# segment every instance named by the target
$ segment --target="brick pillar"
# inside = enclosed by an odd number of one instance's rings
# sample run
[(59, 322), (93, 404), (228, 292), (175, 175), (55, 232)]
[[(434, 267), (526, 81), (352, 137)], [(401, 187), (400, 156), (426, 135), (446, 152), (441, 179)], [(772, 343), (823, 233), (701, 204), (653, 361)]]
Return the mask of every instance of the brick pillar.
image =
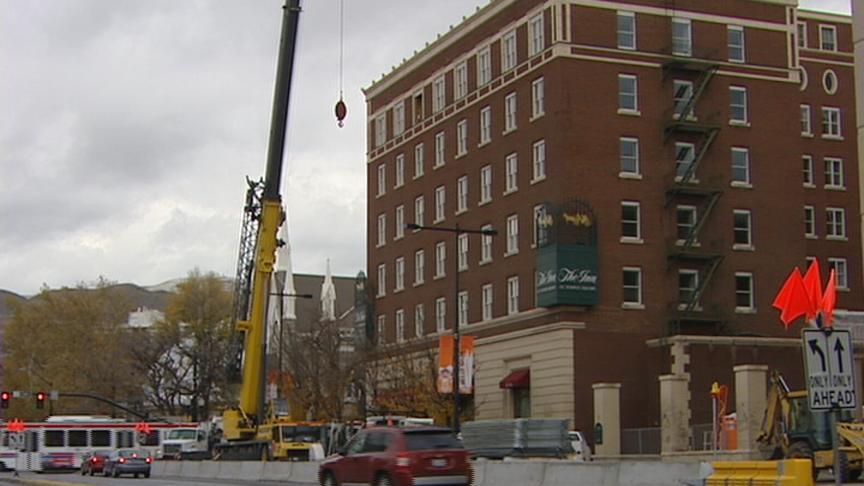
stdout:
[(620, 403), (620, 383), (598, 383), (591, 385), (594, 392), (594, 423), (603, 425), (603, 443), (595, 446), (595, 454), (606, 456), (616, 456), (621, 454)]
[(733, 368), (735, 379), (735, 407), (737, 418), (737, 434), (738, 440), (737, 449), (744, 451), (758, 451), (758, 445), (756, 438), (759, 434), (767, 402), (767, 381), (768, 365), (740, 365)]
[(663, 375), (658, 378), (660, 383), (661, 417), (661, 453), (666, 454), (690, 450), (691, 438), (688, 377), (680, 375)]

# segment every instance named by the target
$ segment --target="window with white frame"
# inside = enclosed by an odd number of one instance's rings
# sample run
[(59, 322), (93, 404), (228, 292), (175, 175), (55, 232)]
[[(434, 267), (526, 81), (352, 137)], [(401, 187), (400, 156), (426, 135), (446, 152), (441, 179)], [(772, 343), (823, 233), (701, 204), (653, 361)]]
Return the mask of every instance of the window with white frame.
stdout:
[(434, 169), (445, 165), (445, 134), (442, 130), (442, 132), (438, 132), (435, 136), (435, 158)]
[(386, 192), (386, 163), (383, 163), (378, 166), (377, 171), (377, 178), (378, 182), (377, 191), (377, 196), (383, 196)]
[(375, 148), (379, 147), (386, 142), (386, 113), (378, 116), (375, 120)]
[(425, 199), (422, 195), (415, 198), (414, 211), (414, 223), (421, 226), (425, 225)]
[(639, 141), (637, 138), (625, 137), (621, 137), (619, 140), (619, 156), (620, 174), (625, 175), (640, 175), (639, 154)]
[(533, 220), (534, 226), (532, 234), (532, 247), (536, 246), (538, 242), (545, 241), (545, 237), (541, 235), (541, 231), (545, 231), (545, 222), (547, 213), (545, 204), (539, 204), (534, 206), (532, 214), (533, 214)]
[(747, 249), (752, 248), (752, 216), (750, 210), (733, 210), (733, 248), (740, 249)]
[(638, 112), (638, 85), (637, 76), (633, 75), (619, 74), (618, 77), (618, 89), (619, 111), (628, 112)]
[(502, 72), (505, 72), (515, 68), (517, 60), (516, 57), (516, 31), (514, 30), (504, 35), (501, 41), (501, 50)]
[(394, 277), (395, 281), (394, 286), (394, 291), (399, 291), (404, 290), (404, 284), (405, 262), (404, 257), (399, 257), (395, 260)]
[(828, 238), (839, 239), (846, 239), (846, 232), (845, 209), (843, 208), (830, 207), (826, 209), (826, 235)]
[(799, 48), (808, 48), (807, 23), (800, 21), (796, 23), (797, 39), (797, 44)]
[(693, 82), (685, 80), (674, 80), (673, 85), (674, 117), (679, 118), (685, 116), (685, 110), (687, 110), (686, 117), (690, 117), (694, 116), (694, 107), (691, 103), (694, 93)]
[(492, 200), (492, 169), (490, 165), (487, 165), (481, 168), (480, 175), (480, 202), (481, 204), (489, 202)]
[(749, 149), (741, 147), (733, 147), (731, 150), (731, 166), (732, 182), (734, 186), (736, 184), (749, 186), (751, 182), (750, 177), (750, 168)]
[(467, 175), (465, 176), (461, 176), (457, 181), (457, 213), (461, 213), (467, 211), (468, 207), (468, 179)]
[(405, 104), (404, 99), (395, 105), (393, 109), (394, 126), (393, 129), (394, 137), (400, 135), (404, 132), (405, 126)]
[(697, 219), (697, 209), (695, 206), (687, 205), (678, 205), (676, 208), (676, 226), (677, 244), (681, 245), (689, 238), (695, 227)]
[(821, 50), (832, 51), (837, 51), (837, 36), (836, 27), (831, 25), (819, 25), (820, 47)]
[(830, 158), (826, 157), (824, 160), (825, 164), (825, 188), (830, 189), (845, 189), (843, 160), (839, 158)]
[(424, 175), (425, 170), (424, 165), (424, 143), (420, 143), (414, 146), (414, 179), (418, 178)]
[(435, 190), (435, 220), (432, 222), (435, 223), (445, 220), (445, 210), (446, 190), (445, 186), (438, 186)]
[(425, 116), (424, 95), (424, 91), (422, 88), (413, 94), (412, 101), (413, 119), (416, 124), (423, 120)]
[(834, 270), (836, 275), (836, 285), (839, 290), (849, 290), (848, 281), (848, 277), (847, 260), (844, 258), (828, 258), (828, 270)]
[(841, 137), (841, 117), (840, 108), (828, 107), (822, 107), (822, 133), (823, 137)]
[(468, 268), (468, 259), (469, 243), (468, 234), (460, 234), (458, 237), (458, 267), (460, 271), (467, 270)]
[(440, 111), (445, 107), (446, 99), (445, 76), (441, 75), (433, 81), (432, 88), (432, 112), (436, 113)]
[(519, 312), (519, 276), (514, 276), (507, 279), (507, 310), (508, 316)]
[(395, 188), (398, 188), (404, 185), (405, 181), (405, 158), (404, 154), (398, 154), (395, 160), (396, 169), (396, 173)]
[(800, 104), (800, 114), (801, 134), (807, 136), (812, 135), (811, 113), (811, 109), (810, 105), (806, 104)]
[(436, 258), (435, 265), (435, 273), (434, 277), (439, 278), (444, 277), (446, 273), (446, 243), (442, 241), (437, 243), (436, 242), (435, 253)]
[(745, 62), (745, 41), (744, 28), (741, 26), (733, 26), (729, 25), (727, 29), (728, 59), (732, 62)]
[(457, 137), (457, 156), (461, 156), (467, 154), (467, 143), (468, 131), (467, 120), (463, 119), (458, 122), (456, 127)]
[(464, 326), (468, 324), (468, 291), (460, 291), (458, 295), (458, 300), (457, 304), (458, 308), (458, 321), (460, 326)]
[(519, 249), (518, 244), (519, 230), (518, 219), (518, 215), (514, 214), (507, 217), (506, 224), (506, 255), (518, 253)]
[(415, 331), (415, 336), (419, 338), (425, 334), (425, 308), (424, 304), (420, 303), (415, 305), (414, 319)]
[(743, 311), (747, 312), (755, 310), (754, 289), (754, 283), (753, 274), (748, 272), (735, 272), (735, 297), (736, 311)]
[(546, 159), (545, 140), (539, 140), (533, 144), (532, 151), (532, 166), (533, 170), (532, 177), (532, 181), (538, 181), (546, 178)]
[(803, 175), (803, 185), (806, 187), (815, 187), (814, 172), (813, 159), (811, 155), (802, 155)]
[(404, 209), (404, 205), (398, 205), (395, 210), (395, 238), (393, 238), (397, 240), (404, 237), (405, 221)]
[(532, 81), (532, 119), (540, 117), (545, 114), (545, 93), (544, 78), (542, 77)]
[(730, 123), (746, 124), (749, 120), (748, 113), (748, 93), (746, 87), (738, 86), (730, 86), (729, 90), (730, 96)]
[(529, 56), (533, 56), (539, 53), (544, 49), (545, 45), (544, 16), (542, 12), (529, 19), (530, 40), (529, 45)]
[(634, 12), (624, 11), (617, 11), (617, 45), (619, 49), (636, 50), (636, 20)]
[(422, 249), (415, 251), (414, 260), (414, 286), (422, 285), (425, 281), (425, 251)]
[[(695, 147), (693, 143), (676, 142), (675, 146), (676, 152), (676, 180), (681, 180), (691, 171), (691, 167), (695, 159)], [(694, 178), (694, 174), (691, 174), (690, 179)]]
[(476, 57), (477, 63), (477, 83), (478, 87), (484, 86), (491, 81), (491, 60), (490, 47), (487, 46), (478, 52)]
[(623, 267), (622, 272), (622, 302), (625, 307), (629, 306), (633, 307), (642, 305), (642, 272), (640, 267)]
[(629, 201), (621, 201), (621, 241), (641, 241), (641, 230), (640, 215), (641, 211), (639, 202)]
[(436, 299), (436, 331), (439, 333), (446, 331), (446, 301), (444, 297), (440, 297)]
[[(491, 262), (492, 258), (492, 235), (483, 233), (481, 236), (481, 254), (480, 263), (486, 263)], [(487, 225), (482, 226), (481, 231), (492, 231), (492, 226), (487, 224)]]
[(468, 85), (468, 76), (467, 61), (463, 61), (454, 68), (454, 96), (455, 100), (459, 100), (463, 98), (467, 95)]
[(378, 269), (378, 278), (377, 296), (380, 297), (386, 295), (386, 264), (378, 264), (377, 271)]
[(404, 329), (404, 309), (398, 309), (395, 314), (396, 338), (396, 342), (404, 342), (405, 338)]
[(505, 112), (505, 133), (517, 129), (516, 114), (517, 107), (516, 104), (516, 93), (514, 92), (506, 95), (504, 104)]
[(815, 211), (814, 207), (810, 205), (804, 205), (804, 221), (805, 237), (810, 238), (816, 238), (817, 236), (816, 232)]
[(385, 343), (386, 321), (386, 316), (380, 314), (378, 317), (376, 339), (379, 344)]
[(692, 55), (692, 31), (690, 19), (672, 18), (672, 54), (676, 56), (686, 56), (688, 57)]
[(377, 223), (377, 246), (380, 247), (385, 245), (387, 240), (386, 233), (386, 213), (378, 214)]
[(482, 286), (481, 294), (482, 320), (485, 321), (491, 320), (493, 317), (493, 284), (489, 283)]
[(518, 157), (516, 153), (510, 153), (505, 159), (505, 194), (518, 190), (517, 180), (518, 178)]
[[(688, 304), (696, 298), (696, 293), (698, 288), (699, 274), (697, 270), (683, 269), (679, 269), (678, 280), (679, 278), (679, 308), (681, 309), (686, 308)], [(694, 309), (699, 310), (698, 302), (694, 305)]]
[(482, 145), (491, 142), (491, 109), (488, 105), (480, 110), (480, 118), (479, 122), (480, 130), (480, 140), (479, 145)]

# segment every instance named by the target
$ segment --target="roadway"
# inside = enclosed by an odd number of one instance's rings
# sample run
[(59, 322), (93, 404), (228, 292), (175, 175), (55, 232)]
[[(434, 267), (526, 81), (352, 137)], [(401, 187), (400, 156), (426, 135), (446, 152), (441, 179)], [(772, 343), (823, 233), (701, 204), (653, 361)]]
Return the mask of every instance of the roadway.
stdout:
[[(150, 479), (136, 479), (129, 476), (123, 476), (119, 478), (82, 476), (78, 474), (50, 474), (20, 473), (20, 477), (14, 478), (12, 472), (2, 472), (0, 476), (0, 485), (5, 486), (71, 486), (90, 485), (117, 486), (118, 484), (130, 486), (224, 486), (239, 485), (248, 486), (249, 482), (223, 480), (213, 480), (170, 478), (152, 476)], [(286, 486), (309, 486), (313, 483), (281, 482), (262, 482), (261, 485)]]

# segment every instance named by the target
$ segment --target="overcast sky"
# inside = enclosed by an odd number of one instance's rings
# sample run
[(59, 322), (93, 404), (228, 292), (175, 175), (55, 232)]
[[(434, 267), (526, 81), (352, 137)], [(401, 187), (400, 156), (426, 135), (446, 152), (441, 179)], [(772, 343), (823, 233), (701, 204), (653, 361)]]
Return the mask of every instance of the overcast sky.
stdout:
[[(226, 275), (234, 275), (246, 176), (258, 179), (264, 173), (282, 0), (0, 0), (0, 288), (31, 295), (44, 285), (54, 288), (105, 278), (148, 286), (181, 276), (196, 267)], [(365, 267), (365, 103), (360, 89), (483, 4), (476, 0), (345, 0), (344, 93), (349, 112), (345, 129), (336, 127), (332, 109), (339, 96), (339, 0), (305, 0), (301, 19), (282, 192), (288, 208), (294, 272), (322, 274), (328, 257), (336, 274), (352, 276)], [(849, 13), (849, 0), (801, 0), (802, 7)]]

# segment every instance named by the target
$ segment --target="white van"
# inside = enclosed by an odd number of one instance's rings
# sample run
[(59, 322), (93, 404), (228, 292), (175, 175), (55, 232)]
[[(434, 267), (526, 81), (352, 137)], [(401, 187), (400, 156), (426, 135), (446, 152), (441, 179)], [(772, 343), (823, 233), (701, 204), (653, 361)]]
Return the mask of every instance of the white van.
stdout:
[(587, 441), (582, 433), (578, 431), (568, 431), (568, 437), (574, 452), (570, 458), (577, 461), (591, 461), (592, 459), (591, 449)]

